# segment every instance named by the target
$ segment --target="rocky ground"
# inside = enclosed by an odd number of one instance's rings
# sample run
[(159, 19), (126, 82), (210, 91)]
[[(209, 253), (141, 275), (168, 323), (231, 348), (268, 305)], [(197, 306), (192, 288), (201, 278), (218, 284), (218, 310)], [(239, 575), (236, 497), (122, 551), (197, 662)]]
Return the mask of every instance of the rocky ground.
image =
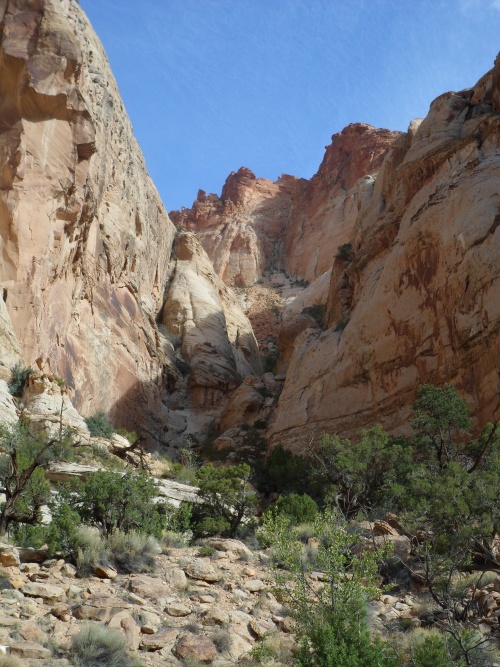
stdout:
[[(100, 623), (123, 633), (131, 650), (149, 667), (191, 665), (195, 661), (219, 667), (242, 664), (258, 664), (258, 648), (264, 640), (274, 654), (273, 665), (290, 665), (296, 645), (292, 633), (293, 621), (272, 593), (272, 570), (269, 566), (269, 554), (264, 550), (251, 550), (239, 540), (212, 538), (206, 542), (214, 551), (211, 557), (200, 556), (198, 547), (169, 547), (166, 552), (155, 557), (156, 567), (152, 574), (119, 574), (111, 568), (102, 567), (95, 569), (95, 576), (80, 578), (72, 564), (56, 559), (44, 559), (43, 552), (0, 545), (1, 579), (0, 643), (25, 660), (27, 665), (67, 665), (72, 637), (88, 622)], [(371, 628), (381, 633), (400, 628), (411, 629), (425, 624), (427, 598), (414, 581), (408, 590), (383, 594), (368, 607)], [(500, 611), (500, 578), (498, 577), (476, 593), (483, 613), (480, 629), (485, 635), (497, 628)], [(407, 547), (406, 538), (396, 535), (384, 521), (373, 527), (379, 539), (391, 539), (404, 558)], [(319, 572), (312, 575), (319, 586), (323, 575)]]

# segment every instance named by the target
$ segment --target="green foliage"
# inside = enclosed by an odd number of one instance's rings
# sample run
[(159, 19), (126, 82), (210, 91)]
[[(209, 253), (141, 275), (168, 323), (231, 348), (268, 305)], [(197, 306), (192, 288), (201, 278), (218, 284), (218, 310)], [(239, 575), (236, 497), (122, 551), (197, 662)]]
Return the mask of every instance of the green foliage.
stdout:
[(402, 485), (413, 462), (411, 447), (404, 447), (393, 442), (379, 425), (363, 432), (361, 439), (355, 443), (337, 436), (323, 435), (319, 443), (313, 450), (312, 474), (327, 496), (339, 509), (346, 518), (353, 518), (361, 512), (371, 512), (375, 506), (391, 506), (393, 497), (399, 496), (402, 492)]
[(104, 536), (110, 536), (116, 529), (125, 532), (138, 531), (159, 537), (166, 524), (166, 516), (168, 509), (164, 504), (152, 502), (157, 494), (156, 486), (153, 479), (144, 474), (118, 473), (107, 471), (99, 471), (88, 476), (87, 482), (79, 482), (74, 489), (73, 506), (80, 516), (83, 523), (97, 527)]
[(336, 254), (336, 258), (346, 261), (351, 262), (354, 258), (354, 254), (352, 246), (350, 243), (346, 243), (339, 246)]
[(290, 521), (293, 526), (297, 526), (301, 524), (306, 524), (310, 522), (314, 522), (318, 512), (318, 507), (315, 501), (307, 494), (300, 495), (292, 492), (291, 494), (281, 497), (267, 510), (284, 516)]
[(8, 383), (8, 388), (10, 393), (15, 397), (21, 397), (27, 378), (35, 372), (32, 368), (28, 367), (24, 367), (18, 361), (11, 370), (11, 377)]
[(320, 327), (324, 327), (324, 320), (326, 313), (326, 308), (327, 308), (326, 304), (314, 304), (314, 305), (303, 308), (302, 313), (310, 316), (315, 319), (317, 323)]
[(72, 637), (72, 649), (75, 657), (77, 667), (131, 667), (132, 661), (128, 654), (125, 636), (117, 631), (97, 623), (84, 626), (81, 631)]
[(115, 430), (116, 433), (126, 438), (132, 446), (136, 441), (137, 441), (138, 437), (136, 432), (134, 431), (130, 432), (125, 428), (122, 427)]
[(275, 345), (274, 345), (268, 349), (267, 353), (263, 355), (261, 360), (262, 364), (263, 372), (265, 373), (269, 372), (276, 373), (277, 368), (276, 367), (279, 356), (279, 348)]
[[(300, 645), (298, 665), (305, 667), (392, 667), (396, 662), (386, 654), (383, 644), (371, 640), (365, 626), (365, 600), (375, 596), (378, 592), (376, 585), (378, 571), (377, 562), (384, 554), (379, 550), (368, 550), (355, 554), (356, 538), (350, 533), (348, 524), (338, 512), (327, 510), (324, 515), (318, 515), (312, 526), (313, 533), (319, 543), (314, 563), (304, 557), (304, 549), (298, 538), (298, 532), (283, 515), (270, 513), (263, 517), (262, 533), (265, 541), (272, 546), (276, 565), (274, 573), (276, 582), (274, 592), (277, 598), (283, 602), (296, 622), (296, 632)], [(323, 572), (324, 581), (318, 586), (310, 576), (313, 568)]]
[(250, 467), (245, 464), (216, 468), (210, 463), (197, 470), (198, 494), (202, 504), (193, 505), (192, 527), (196, 537), (202, 537), (210, 535), (221, 535), (234, 538), (241, 523), (247, 522), (253, 518), (257, 503), (255, 494), (249, 485)]
[(267, 457), (265, 463), (265, 473), (267, 480), (268, 490), (272, 490), (281, 493), (290, 493), (302, 489), (307, 491), (308, 477), (309, 460), (307, 458), (295, 455), (290, 452), (285, 450), (283, 446), (280, 444), (273, 448)]
[(124, 533), (119, 531), (114, 531), (107, 539), (107, 548), (109, 555), (109, 559), (121, 573), (148, 572), (152, 572), (155, 568), (155, 564), (154, 555), (161, 553), (161, 549), (157, 541), (153, 536), (133, 531), (128, 533)]
[(106, 438), (111, 438), (116, 431), (105, 413), (101, 411), (96, 411), (92, 416), (85, 418), (85, 422), (92, 436)]
[(20, 523), (35, 524), (39, 522), (41, 508), (50, 498), (50, 484), (45, 478), (43, 466), (55, 459), (71, 458), (72, 442), (71, 437), (65, 434), (60, 438), (50, 438), (33, 434), (27, 425), (20, 421), (12, 427), (0, 426), (0, 441), (3, 451), (0, 455), (0, 482), (5, 490), (6, 500), (0, 507), (0, 534), (5, 533), (11, 523)]
[(197, 554), (198, 557), (211, 557), (218, 552), (217, 551), (217, 550), (212, 547), (204, 545), (199, 548)]

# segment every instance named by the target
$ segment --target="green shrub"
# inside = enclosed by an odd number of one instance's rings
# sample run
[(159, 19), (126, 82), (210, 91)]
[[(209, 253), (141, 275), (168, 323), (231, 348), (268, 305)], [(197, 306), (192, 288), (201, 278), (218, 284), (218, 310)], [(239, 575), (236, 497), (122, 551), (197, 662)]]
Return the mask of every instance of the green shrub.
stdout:
[(107, 471), (98, 471), (88, 476), (87, 481), (76, 483), (73, 493), (73, 506), (80, 516), (83, 523), (97, 527), (105, 537), (117, 530), (124, 532), (136, 531), (160, 537), (162, 531), (166, 526), (167, 516), (169, 509), (166, 504), (153, 502), (157, 495), (156, 485), (153, 479), (142, 473), (138, 474), (128, 473), (123, 474)]
[(122, 427), (115, 430), (116, 433), (126, 438), (132, 446), (136, 441), (137, 441), (138, 437), (136, 432), (134, 431), (130, 432), (125, 428)]
[(93, 573), (94, 569), (100, 565), (109, 565), (108, 548), (105, 540), (100, 534), (98, 530), (85, 526), (81, 526), (78, 531), (76, 543), (77, 554), (76, 561), (77, 568), (81, 576), (88, 576)]
[(351, 262), (354, 258), (354, 254), (352, 246), (350, 243), (346, 243), (339, 246), (335, 257), (345, 261)]
[(103, 411), (98, 411), (91, 416), (86, 418), (85, 417), (85, 422), (92, 436), (106, 438), (110, 439), (113, 435), (116, 432), (107, 415)]
[(127, 645), (125, 637), (117, 631), (96, 623), (84, 626), (81, 631), (72, 638), (72, 647), (78, 667), (131, 667), (132, 662), (127, 651)]
[(23, 367), (18, 361), (11, 370), (11, 377), (8, 383), (9, 392), (15, 397), (21, 397), (27, 378), (35, 372), (31, 367)]
[(20, 659), (14, 655), (0, 655), (0, 667), (24, 667), (24, 663)]
[(306, 314), (310, 316), (315, 319), (319, 326), (322, 327), (324, 326), (324, 320), (326, 313), (326, 308), (327, 308), (326, 304), (316, 304), (303, 308), (302, 314)]
[(107, 546), (109, 558), (119, 571), (123, 573), (152, 572), (155, 568), (155, 562), (154, 555), (161, 553), (161, 547), (154, 537), (136, 532), (123, 533), (119, 531), (116, 531), (107, 538)]
[(192, 529), (196, 537), (203, 537), (213, 535), (221, 535), (234, 538), (241, 523), (250, 521), (254, 516), (257, 503), (256, 495), (249, 486), (250, 467), (246, 464), (216, 468), (210, 463), (197, 470), (198, 493), (201, 503), (192, 506)]
[(284, 516), (290, 521), (292, 525), (296, 526), (300, 524), (306, 524), (314, 521), (318, 512), (318, 507), (315, 501), (307, 494), (301, 495), (294, 493), (285, 496), (281, 496), (267, 511), (271, 511)]
[(12, 523), (21, 523), (36, 524), (40, 519), (41, 508), (51, 498), (49, 482), (45, 479), (44, 466), (54, 459), (61, 459), (71, 460), (73, 440), (64, 434), (61, 438), (51, 438), (32, 433), (28, 425), (20, 421), (12, 427), (0, 426), (0, 444), (3, 450), (0, 454), (0, 484), (5, 491), (6, 500), (0, 505), (0, 535), (4, 534)]
[(212, 547), (204, 545), (204, 546), (199, 547), (197, 554), (198, 557), (210, 557), (214, 556), (217, 552), (217, 550)]

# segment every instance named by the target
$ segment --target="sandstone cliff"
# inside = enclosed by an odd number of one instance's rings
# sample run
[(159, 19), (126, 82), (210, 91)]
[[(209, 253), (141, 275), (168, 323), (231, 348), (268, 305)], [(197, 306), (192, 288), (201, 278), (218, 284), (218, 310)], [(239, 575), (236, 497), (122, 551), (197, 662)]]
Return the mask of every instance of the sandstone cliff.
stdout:
[[(101, 408), (114, 414), (117, 422), (132, 427), (143, 427), (156, 441), (163, 441), (171, 423), (161, 401), (180, 377), (173, 352), (158, 333), (156, 321), (162, 311), (171, 269), (169, 264), (175, 230), (150, 179), (102, 47), (76, 0), (36, 0), (26, 3), (10, 0), (0, 3), (0, 117), (3, 123), (0, 138), (0, 257), (2, 369), (9, 369), (19, 353), (26, 365), (38, 359), (43, 369), (63, 377), (76, 409), (87, 415)], [(231, 372), (237, 382), (239, 361), (232, 359)], [(252, 345), (245, 340), (239, 350)]]
[(308, 438), (324, 431), (350, 433), (380, 421), (392, 431), (403, 424), (419, 383), (454, 383), (467, 397), (479, 424), (499, 415), (500, 303), (500, 196), (497, 188), (500, 172), (500, 61), (498, 57), (494, 69), (469, 90), (442, 95), (433, 102), (427, 117), (394, 142), (371, 189), (365, 193), (352, 233), (353, 257), (334, 260), (328, 300), (328, 331), (308, 330), (297, 340), (272, 431), (273, 439), (297, 447)]
[(250, 170), (243, 167), (228, 177), (220, 197), (200, 191), (193, 208), (170, 212), (172, 220), (197, 234), (221, 278), (229, 285), (248, 286), (256, 282), (267, 268), (278, 268), (295, 277), (312, 281), (330, 269), (337, 247), (350, 241), (355, 219), (364, 196), (368, 196), (374, 180), (369, 176), (378, 170), (389, 147), (399, 134), (359, 123), (349, 126), (333, 137), (318, 171), (309, 181), (284, 175), (275, 182), (256, 177)]

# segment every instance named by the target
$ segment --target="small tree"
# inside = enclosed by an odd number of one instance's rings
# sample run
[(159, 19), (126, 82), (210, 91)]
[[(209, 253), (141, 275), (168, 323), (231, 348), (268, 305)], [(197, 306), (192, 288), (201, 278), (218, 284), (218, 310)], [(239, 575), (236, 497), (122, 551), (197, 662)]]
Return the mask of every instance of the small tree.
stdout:
[(159, 537), (165, 525), (165, 517), (168, 510), (164, 504), (154, 502), (158, 492), (154, 481), (148, 475), (128, 473), (123, 474), (107, 471), (99, 471), (90, 475), (87, 481), (76, 483), (74, 490), (72, 504), (80, 516), (83, 523), (97, 527), (103, 535), (107, 537), (117, 530), (127, 533), (134, 530)]
[[(323, 515), (318, 515), (312, 527), (318, 543), (317, 556), (313, 564), (304, 558), (304, 548), (299, 540), (297, 530), (284, 515), (270, 513), (264, 516), (261, 532), (263, 541), (271, 545), (274, 553), (275, 595), (285, 604), (296, 623), (296, 633), (300, 643), (298, 667), (395, 667), (395, 662), (381, 642), (371, 640), (365, 622), (365, 601), (379, 593), (376, 584), (378, 571), (377, 562), (383, 555), (382, 550), (367, 550), (361, 553), (356, 551), (356, 537), (350, 533), (348, 525), (339, 512), (329, 510)], [(311, 576), (313, 570), (323, 572), (322, 582), (317, 582), (317, 577)]]
[(312, 473), (330, 501), (334, 503), (346, 518), (353, 518), (360, 512), (368, 512), (378, 505), (386, 505), (403, 490), (401, 486), (412, 463), (412, 447), (404, 447), (390, 439), (379, 425), (363, 432), (361, 439), (355, 443), (337, 436), (323, 435), (318, 444), (312, 447), (310, 451)]
[(106, 438), (110, 439), (114, 434), (116, 432), (107, 415), (103, 411), (98, 411), (89, 417), (85, 418), (85, 422), (92, 436)]
[(202, 502), (198, 505), (194, 505), (192, 518), (194, 533), (199, 536), (218, 534), (234, 538), (241, 523), (250, 519), (254, 516), (257, 503), (257, 499), (249, 484), (250, 468), (247, 464), (216, 468), (211, 463), (198, 469), (196, 475), (199, 489), (198, 495)]
[(0, 457), (0, 482), (5, 490), (6, 501), (0, 506), (0, 535), (4, 535), (13, 521), (28, 524), (37, 524), (40, 520), (40, 509), (50, 499), (50, 484), (45, 478), (43, 467), (52, 460), (66, 458), (72, 446), (71, 438), (67, 436), (60, 438), (49, 438), (32, 434), (27, 425), (19, 421), (14, 427), (0, 427), (0, 443), (4, 450)]

